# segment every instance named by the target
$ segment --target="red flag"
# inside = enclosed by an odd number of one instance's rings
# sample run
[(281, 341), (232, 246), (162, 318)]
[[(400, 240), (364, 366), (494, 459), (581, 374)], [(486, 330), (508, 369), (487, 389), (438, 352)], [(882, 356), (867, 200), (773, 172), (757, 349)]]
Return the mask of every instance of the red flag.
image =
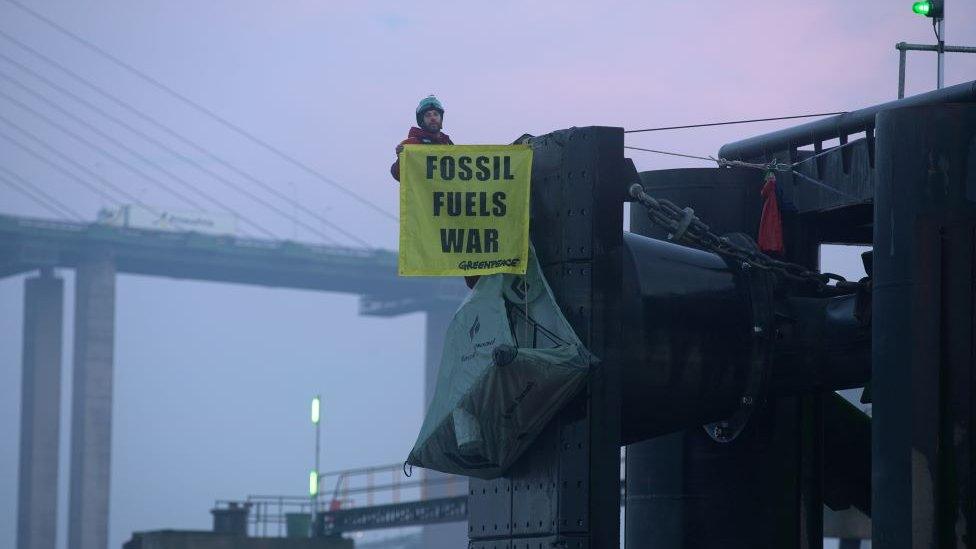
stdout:
[(766, 175), (765, 181), (761, 194), (764, 200), (758, 236), (758, 244), (761, 251), (767, 253), (783, 254), (784, 250), (782, 220), (776, 190), (776, 179), (774, 174), (771, 172)]

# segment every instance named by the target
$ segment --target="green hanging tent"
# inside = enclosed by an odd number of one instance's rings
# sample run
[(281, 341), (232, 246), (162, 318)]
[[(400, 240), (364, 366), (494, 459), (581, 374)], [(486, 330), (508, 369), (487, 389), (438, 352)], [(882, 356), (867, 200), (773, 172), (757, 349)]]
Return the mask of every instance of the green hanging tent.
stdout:
[(455, 314), (448, 328), (434, 395), (417, 440), (406, 462), (412, 465), (438, 471), (489, 479), (499, 477), (532, 443), (549, 420), (579, 390), (596, 359), (587, 351), (562, 314), (540, 269), (533, 249), (530, 255), (526, 276), (500, 275), (483, 276)]

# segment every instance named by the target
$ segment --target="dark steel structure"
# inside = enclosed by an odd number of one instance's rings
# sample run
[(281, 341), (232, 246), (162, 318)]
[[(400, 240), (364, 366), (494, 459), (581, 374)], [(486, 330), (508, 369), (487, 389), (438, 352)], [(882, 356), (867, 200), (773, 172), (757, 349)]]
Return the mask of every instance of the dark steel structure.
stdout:
[(974, 458), (973, 435), (976, 350), (976, 247), (976, 103), (918, 107), (882, 112), (877, 117), (878, 145), (877, 183), (875, 207), (873, 396), (874, 400), (873, 449), (873, 505), (874, 537), (877, 548), (970, 547), (974, 544)]
[(533, 140), (532, 238), (546, 277), (564, 313), (584, 344), (603, 360), (603, 365), (591, 378), (587, 390), (561, 412), (542, 433), (531, 451), (505, 477), (491, 481), (470, 480), (469, 529), (471, 549), (495, 549), (532, 546), (578, 548), (611, 546), (600, 541), (619, 539), (619, 450), (621, 443), (621, 360), (625, 337), (620, 314), (622, 291), (620, 284), (623, 262), (622, 205), (626, 197), (626, 183), (638, 180), (635, 169), (623, 156), (623, 134), (620, 129), (595, 127), (560, 131)]
[[(753, 163), (790, 163), (799, 174), (779, 173), (787, 260), (816, 270), (822, 243), (874, 245), (864, 261), (868, 276), (861, 284), (827, 288), (784, 279), (710, 251), (675, 245), (632, 204), (631, 234), (621, 231), (623, 206), (632, 183), (642, 183), (646, 193), (693, 209), (714, 231), (747, 246), (759, 227), (761, 172), (747, 167), (637, 172), (623, 154), (622, 128), (575, 128), (533, 138), (532, 238), (557, 301), (583, 341), (602, 360), (584, 393), (556, 417), (531, 450), (501, 479), (470, 482), (469, 529), (471, 549), (538, 547), (614, 547), (619, 540), (618, 448), (626, 444), (626, 543), (628, 548), (759, 547), (822, 547), (825, 507), (872, 516), (875, 548), (969, 547), (973, 539), (973, 370), (976, 350), (976, 81), (726, 145), (719, 157)], [(867, 385), (874, 401), (873, 420), (838, 396), (833, 390)]]

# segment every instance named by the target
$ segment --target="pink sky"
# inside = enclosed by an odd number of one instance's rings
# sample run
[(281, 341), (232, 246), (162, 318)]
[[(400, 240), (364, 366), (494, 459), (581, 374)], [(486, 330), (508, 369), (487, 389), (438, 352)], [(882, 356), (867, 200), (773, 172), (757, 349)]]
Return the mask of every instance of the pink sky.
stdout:
[[(31, 6), (168, 85), (392, 211), (397, 205), (396, 185), (387, 174), (395, 145), (407, 134), (418, 99), (435, 92), (447, 107), (445, 129), (457, 143), (506, 143), (526, 132), (537, 134), (571, 126), (606, 125), (631, 128), (853, 109), (896, 98), (898, 41), (933, 43), (930, 22), (911, 13), (911, 0), (807, 0), (587, 2), (391, 2), (121, 1), (80, 2), (32, 1)], [(415, 315), (386, 321), (358, 318), (353, 297), (123, 276), (119, 282), (111, 547), (119, 547), (135, 528), (207, 528), (211, 501), (258, 492), (302, 492), (310, 441), (304, 428), (306, 396), (320, 390), (326, 397), (326, 469), (396, 462), (409, 450), (421, 418), (422, 319)], [(0, 0), (0, 28), (39, 49), (331, 219), (382, 247), (394, 247), (398, 228), (38, 23)], [(18, 429), (22, 276), (0, 281), (0, 419), (0, 440), (16, 440)], [(49, 90), (43, 91), (72, 109), (283, 237), (315, 240), (308, 232), (199, 174)], [(0, 111), (150, 204), (179, 207), (173, 198), (67, 138), (1, 99)], [(794, 124), (789, 122), (631, 136), (628, 144), (703, 155), (714, 154), (723, 143)], [(100, 199), (3, 143), (0, 163), (29, 178), (93, 219)], [(7, 444), (0, 463), (0, 546), (13, 546), (17, 463), (16, 446)], [(948, 0), (948, 44), (976, 46), (976, 2)], [(908, 84), (910, 95), (935, 87), (934, 54), (910, 54)], [(46, 211), (0, 185), (0, 213), (47, 217)], [(948, 55), (947, 84), (976, 79), (976, 55)], [(635, 152), (632, 157), (642, 170), (707, 164)], [(1, 50), (96, 101), (91, 95), (2, 40)], [(41, 85), (0, 61), (0, 70), (42, 90)], [(0, 81), (1, 89), (31, 103), (28, 97)]]
[[(646, 126), (851, 109), (893, 99), (897, 82), (896, 41), (932, 42), (929, 20), (911, 14), (909, 1), (770, 1), (493, 3), (487, 4), (416, 2), (276, 3), (274, 9), (260, 2), (184, 3), (102, 3), (84, 8), (65, 2), (40, 6), (43, 12), (188, 96), (394, 211), (396, 190), (386, 173), (394, 145), (405, 136), (418, 98), (436, 92), (447, 108), (445, 129), (458, 143), (504, 143), (525, 132), (537, 134), (574, 125)], [(0, 5), (7, 28), (82, 71), (119, 94), (272, 181), (292, 181), (298, 198), (346, 224), (359, 224), (372, 242), (395, 246), (395, 227), (378, 219), (366, 219), (335, 192), (284, 165), (33, 21), (8, 5)], [(692, 153), (712, 154), (725, 142), (782, 126), (771, 124), (634, 136), (629, 143)], [(949, 1), (948, 43), (976, 44), (976, 4)], [(910, 94), (934, 87), (934, 55), (917, 53), (910, 56), (908, 84)], [(949, 55), (947, 83), (976, 78), (976, 56)], [(243, 212), (291, 234), (291, 227), (261, 207), (228, 197)], [(689, 164), (685, 162), (635, 152), (634, 159), (642, 170)], [(168, 205), (174, 200), (149, 189), (149, 198)], [(85, 210), (92, 211), (94, 199), (79, 192)], [(34, 207), (13, 201), (17, 210)]]

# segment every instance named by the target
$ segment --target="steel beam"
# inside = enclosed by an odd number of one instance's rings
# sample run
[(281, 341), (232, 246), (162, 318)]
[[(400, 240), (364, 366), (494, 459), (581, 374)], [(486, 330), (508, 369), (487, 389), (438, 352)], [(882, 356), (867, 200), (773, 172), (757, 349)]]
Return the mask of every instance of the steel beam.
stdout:
[(63, 304), (63, 280), (52, 276), (51, 271), (43, 271), (41, 276), (26, 279), (25, 286), (23, 335), (20, 449), (18, 499), (17, 549), (54, 549), (56, 540), (58, 487)]
[(105, 549), (108, 545), (108, 526), (109, 512), (113, 369), (115, 317), (115, 288), (116, 276), (114, 259), (107, 252), (95, 250), (78, 265), (76, 272), (72, 410), (70, 490), (69, 496), (68, 549)]
[(967, 103), (976, 102), (976, 81), (973, 81), (865, 108), (839, 115), (727, 144), (720, 149), (719, 157), (731, 160), (754, 160), (769, 157), (775, 153), (814, 144), (873, 129), (876, 115), (881, 111), (912, 106), (934, 105), (950, 103)]
[(532, 240), (557, 303), (581, 340), (602, 361), (592, 373), (586, 390), (552, 420), (534, 444), (504, 477), (490, 481), (471, 480), (469, 530), (470, 548), (509, 547), (615, 547), (619, 544), (620, 496), (619, 464), (621, 396), (620, 377), (621, 322), (619, 317), (622, 262), (622, 211), (628, 185), (638, 180), (632, 164), (623, 157), (623, 131), (619, 128), (592, 127), (564, 130), (530, 139), (534, 152), (532, 182)]

